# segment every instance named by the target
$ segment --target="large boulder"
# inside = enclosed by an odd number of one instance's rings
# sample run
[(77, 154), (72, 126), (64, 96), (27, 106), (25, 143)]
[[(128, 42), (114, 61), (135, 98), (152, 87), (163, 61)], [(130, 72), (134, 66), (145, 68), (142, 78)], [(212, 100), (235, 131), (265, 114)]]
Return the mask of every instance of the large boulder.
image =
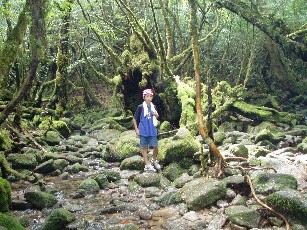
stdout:
[(128, 131), (123, 132), (118, 136), (116, 136), (108, 142), (105, 148), (102, 153), (102, 157), (104, 160), (113, 162), (116, 161), (121, 161), (125, 159), (136, 155), (140, 155), (141, 153), (141, 149), (139, 146), (139, 139), (135, 134), (134, 130), (130, 130)]
[(7, 158), (7, 160), (11, 163), (12, 163), (13, 168), (30, 169), (34, 169), (38, 164), (36, 155), (33, 153), (26, 153), (22, 154), (17, 153), (13, 154), (10, 154)]
[(286, 189), (297, 189), (298, 184), (296, 178), (293, 176), (288, 174), (272, 173), (258, 171), (253, 173), (251, 177), (256, 193), (265, 194), (270, 194), (270, 193)]
[(307, 197), (297, 191), (292, 189), (288, 189), (288, 190), (279, 191), (271, 194), (268, 196), (266, 200), (267, 204), (275, 210), (285, 215), (290, 217), (292, 219), (300, 221), (302, 225), (307, 226)]
[(57, 203), (57, 200), (55, 196), (51, 194), (41, 191), (37, 188), (36, 187), (32, 187), (28, 189), (25, 192), (24, 196), (26, 200), (36, 208), (41, 209), (49, 207), (51, 207)]
[(261, 218), (261, 217), (260, 213), (255, 210), (245, 206), (241, 205), (236, 205), (238, 206), (231, 206), (227, 208), (226, 209), (226, 214), (228, 215), (229, 219), (232, 223), (236, 224), (250, 228), (257, 228), (260, 222)]
[(158, 158), (160, 162), (167, 163), (176, 162), (181, 161), (185, 159), (192, 159), (194, 154), (200, 150), (201, 146), (200, 142), (196, 140), (192, 134), (190, 133), (188, 129), (184, 128), (180, 128), (176, 134), (175, 136), (168, 138), (163, 139), (159, 141), (159, 149)]
[(222, 198), (226, 195), (226, 184), (223, 182), (210, 179), (208, 180), (205, 178), (199, 178), (185, 184), (182, 188), (179, 189), (179, 193), (182, 200), (184, 200), (190, 210), (199, 210), (206, 207), (211, 204)]

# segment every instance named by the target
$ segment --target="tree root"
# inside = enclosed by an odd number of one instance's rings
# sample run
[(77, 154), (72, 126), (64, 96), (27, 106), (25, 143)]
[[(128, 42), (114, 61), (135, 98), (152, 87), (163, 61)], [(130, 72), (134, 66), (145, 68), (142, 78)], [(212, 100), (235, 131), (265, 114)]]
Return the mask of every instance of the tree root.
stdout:
[(255, 192), (251, 179), (248, 175), (245, 175), (245, 178), (249, 184), (251, 191), (252, 194), (254, 198), (257, 202), (259, 204), (263, 207), (267, 209), (275, 215), (284, 221), (286, 225), (286, 229), (289, 230), (291, 230), (290, 225), (287, 219), (281, 214), (276, 211), (275, 210), (264, 203), (256, 196)]

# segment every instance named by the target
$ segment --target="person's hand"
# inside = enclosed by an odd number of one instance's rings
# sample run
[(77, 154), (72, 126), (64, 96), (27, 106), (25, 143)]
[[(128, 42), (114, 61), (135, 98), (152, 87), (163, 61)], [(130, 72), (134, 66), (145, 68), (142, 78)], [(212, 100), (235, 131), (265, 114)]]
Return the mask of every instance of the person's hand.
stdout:
[(159, 113), (158, 115), (157, 111), (153, 111), (153, 115), (157, 118), (159, 117)]
[(139, 129), (134, 130), (136, 131), (136, 135), (139, 136)]

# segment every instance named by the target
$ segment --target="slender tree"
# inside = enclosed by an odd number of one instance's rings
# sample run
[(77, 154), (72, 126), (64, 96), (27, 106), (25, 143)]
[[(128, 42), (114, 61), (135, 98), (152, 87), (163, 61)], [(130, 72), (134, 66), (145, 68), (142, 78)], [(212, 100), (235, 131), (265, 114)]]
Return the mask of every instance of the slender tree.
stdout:
[(226, 162), (216, 146), (213, 140), (209, 137), (208, 132), (204, 123), (203, 118), (201, 102), (201, 79), (200, 62), (199, 47), (197, 21), (196, 17), (197, 13), (196, 3), (195, 0), (189, 0), (190, 8), (191, 8), (190, 15), (190, 30), (192, 42), (193, 51), (194, 65), (194, 73), (196, 85), (196, 107), (198, 122), (198, 129), (200, 134), (202, 138), (209, 147), (210, 151), (214, 153), (218, 157), (221, 162), (221, 167), (222, 167), (226, 166)]

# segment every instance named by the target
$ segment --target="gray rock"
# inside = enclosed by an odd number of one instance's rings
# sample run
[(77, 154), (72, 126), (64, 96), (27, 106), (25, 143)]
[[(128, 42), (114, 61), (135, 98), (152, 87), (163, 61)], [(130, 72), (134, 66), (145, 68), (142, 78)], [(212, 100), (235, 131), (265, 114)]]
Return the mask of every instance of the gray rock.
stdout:
[(231, 206), (227, 208), (225, 210), (231, 222), (240, 225), (250, 228), (254, 228), (258, 227), (259, 223), (260, 223), (261, 217), (260, 213), (251, 209), (247, 207), (242, 205), (237, 205), (239, 206)]
[(226, 183), (219, 181), (212, 180), (208, 180), (204, 178), (199, 178), (185, 184), (182, 188), (179, 189), (179, 193), (181, 197), (185, 202), (190, 210), (196, 210), (201, 209), (208, 206), (209, 205), (222, 198), (225, 197), (226, 193)]

